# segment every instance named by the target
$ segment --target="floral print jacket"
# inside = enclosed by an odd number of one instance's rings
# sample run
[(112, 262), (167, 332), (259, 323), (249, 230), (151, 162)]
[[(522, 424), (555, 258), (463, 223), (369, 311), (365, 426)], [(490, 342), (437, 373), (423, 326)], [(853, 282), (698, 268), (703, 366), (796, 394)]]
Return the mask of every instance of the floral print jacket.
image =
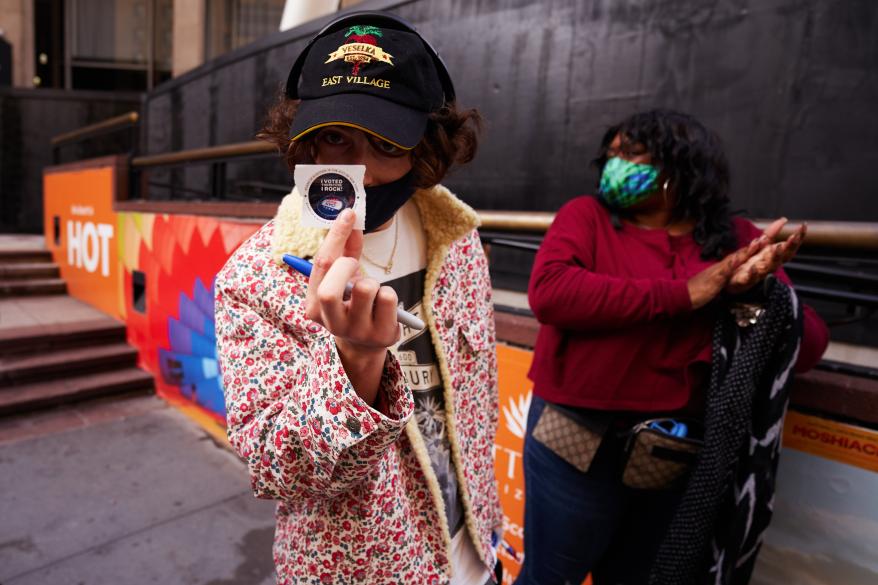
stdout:
[[(395, 357), (389, 352), (380, 389), (386, 396), (385, 414), (373, 409), (357, 395), (343, 369), (331, 333), (304, 317), (305, 279), (281, 263), (284, 252), (306, 257), (315, 254), (326, 231), (299, 227), (301, 198), (295, 191), (284, 199), (276, 216), (235, 252), (217, 277), (216, 315), (217, 341), (226, 396), (228, 433), (233, 448), (246, 461), (255, 495), (279, 500), (274, 552), (279, 584), (438, 584), (450, 581), (450, 538), (441, 493), (413, 413), (413, 397)], [(493, 447), (498, 415), (494, 318), (487, 262), (476, 229), (479, 216), (442, 186), (416, 192), (414, 197), (427, 235), (427, 266), (423, 307), (444, 385), (448, 431), (469, 533), (487, 569), (493, 568), (492, 533), (502, 530), (502, 515), (494, 478)]]

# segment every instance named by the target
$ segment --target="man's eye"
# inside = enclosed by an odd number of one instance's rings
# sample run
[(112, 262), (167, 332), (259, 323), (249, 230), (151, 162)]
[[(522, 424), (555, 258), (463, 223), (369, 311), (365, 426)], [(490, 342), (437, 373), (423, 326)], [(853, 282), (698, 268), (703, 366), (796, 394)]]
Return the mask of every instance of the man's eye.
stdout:
[(331, 145), (340, 145), (344, 143), (344, 136), (337, 132), (324, 132), (321, 137), (323, 141)]
[(399, 154), (403, 152), (400, 148), (392, 144), (382, 140), (375, 140), (374, 143), (375, 147), (380, 151), (385, 154), (394, 155)]

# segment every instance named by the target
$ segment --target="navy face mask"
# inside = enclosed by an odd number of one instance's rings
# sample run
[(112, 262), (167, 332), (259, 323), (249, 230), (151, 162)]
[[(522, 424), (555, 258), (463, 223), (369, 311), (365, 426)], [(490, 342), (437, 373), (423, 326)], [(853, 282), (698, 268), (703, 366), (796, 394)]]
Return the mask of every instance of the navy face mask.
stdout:
[(391, 219), (393, 216), (414, 193), (415, 189), (412, 170), (401, 178), (389, 183), (372, 187), (365, 187), (366, 197), (366, 212), (364, 233), (371, 233)]

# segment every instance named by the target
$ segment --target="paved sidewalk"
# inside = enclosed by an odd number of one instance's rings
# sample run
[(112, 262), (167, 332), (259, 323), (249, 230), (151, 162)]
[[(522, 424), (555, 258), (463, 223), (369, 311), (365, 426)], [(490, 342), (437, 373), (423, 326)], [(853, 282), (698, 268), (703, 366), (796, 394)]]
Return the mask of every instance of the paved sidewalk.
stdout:
[(274, 503), (256, 500), (251, 494), (245, 467), (226, 447), (219, 445), (192, 421), (157, 397), (137, 397), (57, 409), (16, 419), (0, 419), (0, 584), (5, 585), (139, 585), (149, 583), (206, 585), (258, 585), (274, 583), (271, 549)]

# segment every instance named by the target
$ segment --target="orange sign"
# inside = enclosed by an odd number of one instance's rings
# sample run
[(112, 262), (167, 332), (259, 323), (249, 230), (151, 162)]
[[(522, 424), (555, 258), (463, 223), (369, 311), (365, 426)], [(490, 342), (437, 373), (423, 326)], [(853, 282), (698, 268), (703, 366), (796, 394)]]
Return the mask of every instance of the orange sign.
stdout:
[(116, 242), (117, 220), (112, 208), (116, 179), (114, 166), (103, 166), (98, 168), (47, 170), (44, 174), (44, 230), (47, 248), (51, 251), (72, 296), (89, 303), (111, 316), (122, 318), (121, 295), (121, 284)]
[(790, 411), (784, 424), (783, 446), (851, 465), (873, 472), (878, 472), (878, 432), (864, 428)]
[[(532, 384), (527, 376), (533, 352), (497, 344), (500, 416), (495, 443), (495, 471), (504, 517), (505, 531), (504, 540), (515, 549), (519, 557), (523, 551), (524, 499), (524, 481), (522, 455), (528, 410), (530, 405)], [(520, 564), (508, 551), (501, 547), (500, 553), (504, 568), (504, 583), (511, 583), (519, 572)]]
[[(528, 414), (532, 396), (532, 384), (527, 375), (534, 352), (497, 344), (500, 417), (495, 442), (495, 471), (504, 517), (505, 530), (504, 539), (514, 550), (516, 557), (502, 546), (499, 550), (504, 569), (503, 584), (512, 584), (521, 569), (520, 560), (524, 551), (524, 509), (525, 487), (522, 458), (523, 446)], [(586, 578), (583, 585), (591, 584), (590, 578)]]

